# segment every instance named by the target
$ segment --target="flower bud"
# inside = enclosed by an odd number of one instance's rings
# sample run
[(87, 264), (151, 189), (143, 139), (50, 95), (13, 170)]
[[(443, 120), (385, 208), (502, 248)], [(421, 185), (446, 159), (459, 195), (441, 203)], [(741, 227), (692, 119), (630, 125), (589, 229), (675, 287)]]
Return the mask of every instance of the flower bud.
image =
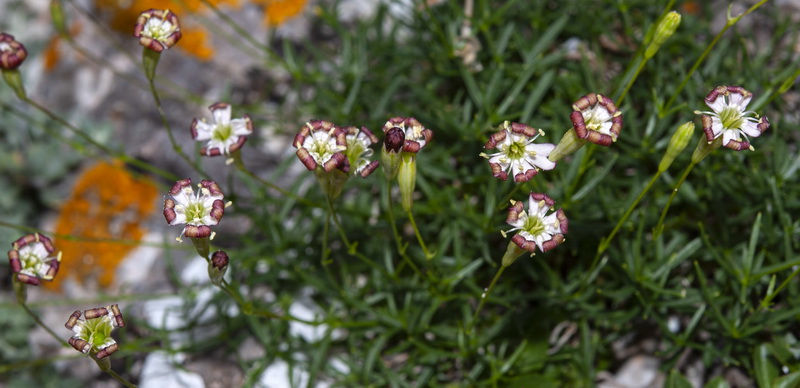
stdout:
[(693, 134), (695, 126), (693, 122), (689, 121), (678, 127), (671, 139), (664, 155), (659, 165), (659, 172), (665, 172), (674, 160), (686, 147)]
[(405, 135), (403, 129), (396, 127), (394, 127), (386, 131), (381, 156), (381, 163), (387, 180), (392, 181), (397, 175), (401, 158), (400, 153), (405, 141)]
[(406, 212), (410, 212), (413, 205), (413, 195), (415, 187), (416, 173), (416, 155), (412, 153), (403, 153), (400, 163), (398, 174), (398, 181), (401, 193), (401, 200), (403, 208)]
[(667, 39), (673, 35), (680, 23), (681, 19), (681, 15), (675, 11), (670, 11), (661, 21), (658, 25), (652, 42), (648, 46), (645, 53), (645, 60), (653, 57), (660, 47)]
[(228, 268), (229, 258), (226, 252), (220, 250), (213, 253), (210, 260), (209, 264), (208, 269), (209, 276), (213, 284), (217, 285), (221, 284), (224, 276)]
[(21, 75), (17, 69), (24, 61), (27, 56), (27, 52), (24, 46), (20, 43), (16, 41), (12, 35), (5, 33), (0, 33), (0, 71), (6, 83), (14, 90), (17, 97), (23, 100), (27, 99)]
[(66, 24), (64, 15), (63, 8), (62, 0), (51, 0), (50, 5), (50, 10), (51, 16), (55, 30), (63, 37), (69, 39), (70, 37)]
[(6, 33), (0, 33), (0, 69), (4, 71), (17, 69), (24, 61), (27, 56), (27, 52), (24, 46), (15, 40), (14, 36)]
[(675, 11), (671, 11), (662, 19), (658, 26), (652, 43), (656, 44), (661, 45), (674, 34), (681, 21), (681, 15)]

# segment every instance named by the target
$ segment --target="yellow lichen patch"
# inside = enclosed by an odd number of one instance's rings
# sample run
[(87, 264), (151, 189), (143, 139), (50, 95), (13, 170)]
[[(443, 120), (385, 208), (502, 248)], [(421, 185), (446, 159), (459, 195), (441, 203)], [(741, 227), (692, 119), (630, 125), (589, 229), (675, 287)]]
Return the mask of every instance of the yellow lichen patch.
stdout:
[(137, 241), (141, 239), (145, 231), (141, 225), (154, 211), (157, 193), (157, 188), (147, 180), (134, 177), (125, 170), (121, 162), (108, 163), (100, 162), (84, 172), (75, 183), (71, 196), (61, 208), (56, 227), (56, 234), (74, 236), (76, 240), (57, 238), (56, 246), (63, 254), (59, 275), (50, 283), (45, 283), (46, 288), (59, 291), (63, 279), (71, 277), (82, 283), (95, 280), (101, 287), (108, 287), (113, 283), (115, 270), (119, 264), (135, 246), (112, 241), (86, 241), (85, 239), (133, 240)]
[[(95, 0), (95, 4), (98, 9), (109, 14), (111, 28), (128, 35), (132, 33), (135, 22), (141, 12), (150, 9), (168, 9), (175, 13), (180, 19), (183, 37), (176, 46), (181, 49), (203, 60), (208, 60), (213, 56), (214, 50), (207, 40), (209, 35), (207, 30), (189, 17), (189, 13), (205, 12), (209, 9), (199, 0), (132, 0), (128, 1), (112, 0)], [(224, 4), (234, 7), (239, 7), (239, 0), (208, 0), (208, 3), (217, 6)]]
[(265, 8), (264, 23), (269, 26), (277, 26), (299, 15), (305, 7), (307, 0), (252, 0), (252, 3), (263, 5)]

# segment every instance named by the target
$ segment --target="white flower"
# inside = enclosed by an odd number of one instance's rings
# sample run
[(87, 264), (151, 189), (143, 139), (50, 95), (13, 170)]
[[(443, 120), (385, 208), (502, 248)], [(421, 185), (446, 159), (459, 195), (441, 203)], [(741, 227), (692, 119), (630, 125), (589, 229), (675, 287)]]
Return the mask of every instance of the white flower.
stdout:
[(532, 252), (537, 248), (544, 253), (563, 242), (568, 229), (568, 221), (562, 209), (548, 215), (547, 213), (553, 208), (554, 201), (544, 194), (536, 193), (530, 193), (527, 212), (524, 208), (524, 202), (512, 201), (512, 205), (509, 209), (507, 223), (514, 228), (503, 232), (504, 237), (508, 232), (520, 231), (511, 238), (513, 242), (523, 249)]
[(66, 322), (65, 327), (73, 331), (74, 335), (69, 339), (68, 343), (77, 350), (83, 353), (89, 353), (90, 351), (99, 359), (105, 358), (118, 350), (118, 346), (115, 340), (111, 336), (111, 332), (118, 327), (125, 326), (121, 312), (116, 304), (110, 306), (97, 308), (84, 311), (83, 315), (86, 320), (79, 320), (81, 313), (80, 311), (75, 311)]
[(12, 272), (16, 274), (17, 280), (25, 284), (36, 285), (40, 284), (40, 280), (52, 280), (59, 270), (61, 258), (61, 251), (54, 255), (55, 249), (50, 239), (46, 236), (36, 233), (21, 237), (12, 244), (12, 250), (8, 251), (9, 262)]
[(191, 180), (187, 178), (176, 182), (169, 193), (172, 198), (165, 199), (163, 213), (169, 225), (186, 224), (181, 234), (190, 238), (214, 237), (210, 227), (218, 224), (224, 214), (224, 210), (227, 205), (223, 201), (223, 195), (216, 183), (212, 181), (204, 180), (199, 184), (199, 190), (195, 193), (191, 186)]
[(163, 10), (150, 9), (140, 14), (134, 26), (134, 36), (140, 39), (140, 45), (159, 53), (166, 49), (168, 49), (178, 42), (182, 36), (180, 25), (177, 15), (168, 10)]
[(573, 112), (570, 117), (577, 137), (602, 146), (607, 146), (616, 141), (620, 133), (623, 122), (622, 114), (611, 99), (600, 94), (594, 93), (583, 96), (573, 104)]
[(533, 143), (544, 132), (523, 124), (504, 121), (501, 130), (492, 135), (483, 148), (496, 149), (500, 152), (487, 155), (482, 153), (481, 156), (487, 158), (494, 176), (502, 180), (506, 180), (510, 169), (515, 182), (525, 182), (537, 175), (539, 170), (551, 170), (556, 167), (556, 162), (551, 161), (547, 158), (556, 146), (550, 143), (538, 144)]
[(232, 152), (239, 150), (246, 141), (248, 135), (253, 134), (253, 126), (252, 121), (248, 115), (245, 115), (241, 118), (231, 120), (232, 110), (230, 105), (225, 103), (217, 103), (209, 107), (213, 116), (213, 123), (209, 123), (204, 119), (200, 120), (194, 119), (191, 126), (191, 131), (193, 139), (201, 142), (206, 141), (206, 145), (200, 151), (201, 155), (208, 156), (217, 156), (221, 155), (230, 156)]
[(377, 138), (368, 128), (364, 127), (359, 128), (351, 126), (340, 128), (346, 132), (346, 155), (351, 166), (355, 166), (355, 174), (365, 177), (372, 173), (378, 165), (379, 161), (370, 161), (369, 159), (373, 154), (373, 150), (369, 147), (373, 144), (378, 142)]
[(705, 99), (706, 104), (713, 110), (704, 112), (698, 111), (694, 112), (702, 115), (703, 129), (709, 143), (722, 136), (722, 145), (735, 150), (752, 149), (747, 136), (757, 137), (769, 128), (769, 122), (766, 116), (759, 117), (755, 112), (745, 110), (752, 98), (752, 93), (739, 86), (719, 86), (709, 93)]
[(347, 158), (343, 152), (347, 150), (346, 132), (329, 121), (313, 120), (308, 122), (304, 125), (296, 136), (293, 144), (298, 150), (296, 154), (308, 170), (314, 170), (318, 166), (322, 166), (326, 172), (330, 172), (337, 168), (345, 172), (349, 172), (350, 166)]

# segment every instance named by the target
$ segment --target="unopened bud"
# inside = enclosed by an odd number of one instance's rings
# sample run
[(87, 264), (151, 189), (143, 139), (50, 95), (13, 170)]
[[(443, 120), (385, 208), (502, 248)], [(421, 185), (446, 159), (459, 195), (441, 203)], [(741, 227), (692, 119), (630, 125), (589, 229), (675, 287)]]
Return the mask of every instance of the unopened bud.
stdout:
[(411, 211), (413, 204), (413, 195), (415, 187), (416, 175), (416, 155), (412, 153), (403, 153), (400, 163), (398, 174), (398, 181), (401, 193), (401, 197), (403, 209), (407, 212)]
[(62, 0), (52, 0), (50, 4), (50, 8), (51, 16), (55, 30), (63, 37), (70, 40), (70, 36), (66, 26), (63, 8)]
[(211, 259), (209, 263), (208, 270), (209, 276), (212, 282), (217, 285), (221, 284), (223, 278), (228, 268), (229, 258), (226, 252), (220, 250), (213, 253)]
[(405, 141), (405, 133), (400, 127), (394, 127), (386, 131), (381, 156), (381, 163), (387, 180), (391, 181), (397, 176), (401, 157), (400, 153)]
[(0, 33), (0, 70), (6, 71), (7, 70), (12, 70), (16, 69), (23, 63), (27, 56), (27, 52), (24, 46), (15, 40), (14, 36), (6, 33)]
[(693, 122), (689, 121), (678, 127), (671, 139), (664, 155), (659, 165), (659, 171), (664, 172), (667, 170), (674, 160), (686, 147), (693, 134), (695, 127)]
[(663, 43), (673, 35), (680, 23), (681, 19), (681, 15), (677, 11), (672, 11), (666, 15), (657, 26), (655, 34), (645, 53), (645, 58), (648, 59), (655, 55), (655, 54)]

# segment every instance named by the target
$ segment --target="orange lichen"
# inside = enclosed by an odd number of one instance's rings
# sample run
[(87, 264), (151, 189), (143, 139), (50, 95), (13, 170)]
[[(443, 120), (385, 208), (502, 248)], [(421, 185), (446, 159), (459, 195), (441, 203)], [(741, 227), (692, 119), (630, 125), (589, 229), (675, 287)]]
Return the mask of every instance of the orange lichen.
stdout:
[(115, 270), (119, 264), (135, 246), (112, 241), (91, 241), (96, 239), (107, 240), (140, 240), (145, 232), (141, 225), (155, 210), (157, 192), (157, 188), (147, 180), (134, 177), (125, 170), (121, 162), (116, 161), (112, 163), (101, 162), (91, 167), (82, 174), (75, 183), (71, 197), (62, 206), (56, 226), (56, 234), (74, 236), (77, 240), (57, 238), (57, 248), (63, 252), (60, 274), (53, 282), (44, 285), (51, 290), (59, 290), (63, 279), (71, 277), (83, 284), (88, 280), (95, 281), (102, 287), (108, 287), (113, 283)]
[(277, 26), (299, 15), (303, 10), (307, 4), (307, 0), (252, 0), (252, 3), (263, 5), (265, 8), (264, 23), (269, 26)]
[[(113, 29), (129, 35), (140, 13), (148, 9), (168, 9), (174, 12), (180, 18), (183, 36), (177, 47), (203, 60), (209, 60), (214, 54), (213, 48), (209, 43), (209, 33), (203, 26), (193, 22), (187, 14), (209, 10), (201, 0), (133, 0), (125, 2), (118, 0), (94, 0), (97, 8), (110, 14), (110, 25)], [(224, 4), (234, 7), (239, 7), (239, 0), (208, 0), (208, 3), (217, 6)]]

